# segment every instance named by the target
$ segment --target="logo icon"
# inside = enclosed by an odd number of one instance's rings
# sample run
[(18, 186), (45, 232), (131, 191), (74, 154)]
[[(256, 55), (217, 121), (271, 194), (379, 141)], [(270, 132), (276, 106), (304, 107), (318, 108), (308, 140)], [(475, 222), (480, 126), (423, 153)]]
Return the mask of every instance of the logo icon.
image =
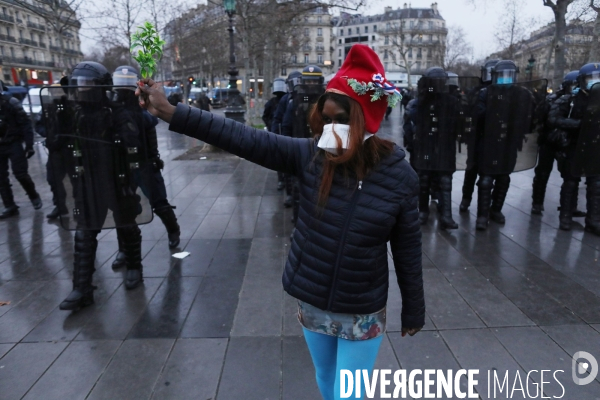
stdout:
[[(595, 379), (598, 374), (598, 363), (594, 356), (587, 352), (583, 351), (578, 351), (573, 355), (572, 364), (572, 377), (575, 384), (580, 385), (586, 385), (590, 383)], [(582, 375), (587, 372), (590, 374), (584, 378), (578, 377)]]

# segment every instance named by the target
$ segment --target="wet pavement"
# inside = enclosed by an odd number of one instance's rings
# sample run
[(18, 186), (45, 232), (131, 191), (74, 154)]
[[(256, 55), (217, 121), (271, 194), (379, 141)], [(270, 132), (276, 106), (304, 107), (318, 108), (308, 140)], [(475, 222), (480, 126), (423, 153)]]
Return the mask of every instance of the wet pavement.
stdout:
[[(114, 272), (110, 266), (118, 247), (114, 230), (102, 231), (97, 252), (95, 305), (74, 313), (59, 310), (57, 306), (70, 291), (73, 256), (73, 234), (46, 220), (45, 215), (52, 209), (50, 191), (45, 181), (45, 152), (39, 144), (29, 168), (44, 201), (44, 209), (34, 212), (19, 184), (13, 186), (22, 215), (0, 222), (0, 301), (11, 303), (0, 307), (0, 399), (284, 399), (288, 400), (319, 399), (312, 364), (296, 318), (296, 302), (282, 291), (281, 274), (289, 247), (291, 210), (283, 208), (283, 193), (276, 191), (277, 174), (234, 157), (191, 161), (170, 161), (200, 142), (167, 131), (161, 122), (160, 146), (168, 194), (181, 224), (182, 238), (179, 250), (192, 254), (181, 261), (171, 256), (164, 227), (158, 219), (142, 227), (145, 285), (132, 291), (125, 291), (122, 272)], [(511, 397), (488, 395), (486, 373), (494, 369), (501, 377), (509, 370), (511, 388), (518, 370), (526, 387), (528, 371), (557, 370), (567, 399), (588, 400), (600, 399), (600, 377), (587, 386), (576, 386), (571, 377), (571, 356), (578, 351), (586, 351), (600, 359), (600, 238), (583, 231), (583, 219), (577, 219), (572, 232), (558, 231), (558, 197), (561, 181), (556, 170), (549, 181), (544, 216), (530, 215), (532, 171), (514, 174), (504, 211), (508, 222), (503, 226), (491, 222), (487, 232), (475, 232), (475, 200), (469, 213), (458, 214), (463, 173), (455, 173), (453, 198), (458, 231), (439, 231), (433, 211), (429, 224), (423, 227), (423, 261), (428, 321), (423, 331), (412, 338), (401, 338), (400, 314), (401, 304), (392, 263), (390, 269), (388, 328), (375, 368), (403, 369), (480, 369), (478, 392), (482, 399)], [(561, 388), (550, 375), (529, 374), (529, 384), (552, 381), (544, 386), (544, 396), (561, 396)], [(383, 122), (381, 136), (400, 141), (400, 112), (395, 110), (388, 122)], [(580, 185), (580, 209), (585, 208), (585, 187)], [(512, 398), (524, 398), (519, 388)]]

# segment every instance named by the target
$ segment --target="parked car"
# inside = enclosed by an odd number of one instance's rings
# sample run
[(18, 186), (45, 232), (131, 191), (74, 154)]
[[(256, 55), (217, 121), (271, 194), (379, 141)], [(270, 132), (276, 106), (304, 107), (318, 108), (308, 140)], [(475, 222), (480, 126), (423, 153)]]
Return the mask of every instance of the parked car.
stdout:
[(27, 90), (28, 89), (23, 86), (6, 86), (6, 87), (11, 95), (16, 98), (20, 101), (22, 102), (25, 97), (26, 99), (27, 95)]
[(212, 106), (216, 108), (219, 107), (226, 107), (230, 92), (233, 89), (225, 88), (216, 88), (211, 90), (209, 97)]

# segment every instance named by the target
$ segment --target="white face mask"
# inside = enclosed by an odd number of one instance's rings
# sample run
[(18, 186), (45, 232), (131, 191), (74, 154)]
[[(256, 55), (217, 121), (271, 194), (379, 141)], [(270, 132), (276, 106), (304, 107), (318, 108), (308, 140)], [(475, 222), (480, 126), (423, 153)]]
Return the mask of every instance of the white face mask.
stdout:
[[(348, 149), (349, 143), (349, 134), (350, 126), (343, 124), (328, 124), (323, 126), (323, 132), (320, 138), (318, 143), (318, 147), (333, 154), (337, 154), (337, 142), (335, 134), (341, 139), (342, 147), (344, 150)], [(365, 132), (364, 141), (374, 135)]]

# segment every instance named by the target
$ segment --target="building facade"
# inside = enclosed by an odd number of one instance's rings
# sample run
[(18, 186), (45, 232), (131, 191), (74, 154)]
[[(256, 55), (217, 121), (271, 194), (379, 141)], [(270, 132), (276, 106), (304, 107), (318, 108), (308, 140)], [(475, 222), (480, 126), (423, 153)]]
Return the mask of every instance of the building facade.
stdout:
[(285, 77), (291, 72), (295, 70), (301, 71), (307, 65), (316, 65), (322, 69), (324, 75), (332, 74), (334, 68), (333, 61), (333, 43), (334, 37), (333, 33), (334, 29), (332, 25), (332, 17), (326, 7), (316, 7), (314, 10), (298, 18), (296, 22), (299, 27), (297, 31), (300, 36), (300, 47), (296, 53), (289, 54), (282, 64), (281, 73), (281, 77)]
[(439, 13), (437, 3), (433, 3), (430, 8), (413, 8), (405, 3), (402, 8), (385, 7), (384, 13), (371, 16), (344, 13), (331, 19), (334, 31), (334, 55), (333, 59), (336, 71), (341, 66), (352, 45), (358, 43), (368, 45), (379, 55), (389, 79), (402, 86), (406, 86), (408, 78), (407, 74), (409, 69), (413, 85), (420, 76), (428, 67), (442, 65), (448, 31), (443, 18)]
[(0, 76), (6, 85), (22, 85), (26, 83), (32, 85), (51, 84), (61, 79), (62, 73), (84, 59), (80, 47), (79, 30), (81, 25), (74, 17), (60, 24), (63, 28), (62, 37), (63, 50), (62, 52), (58, 36), (47, 22), (54, 14), (47, 4), (38, 0), (33, 0), (22, 6), (13, 1), (0, 0)]

